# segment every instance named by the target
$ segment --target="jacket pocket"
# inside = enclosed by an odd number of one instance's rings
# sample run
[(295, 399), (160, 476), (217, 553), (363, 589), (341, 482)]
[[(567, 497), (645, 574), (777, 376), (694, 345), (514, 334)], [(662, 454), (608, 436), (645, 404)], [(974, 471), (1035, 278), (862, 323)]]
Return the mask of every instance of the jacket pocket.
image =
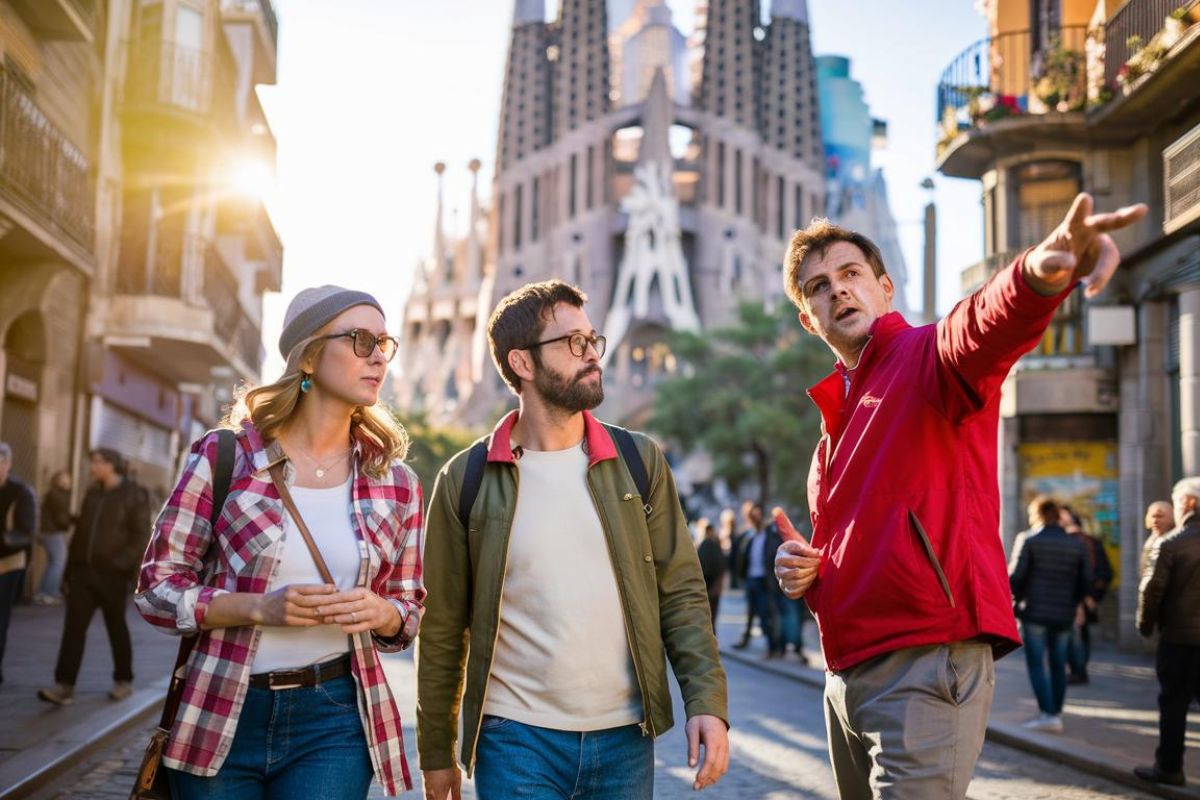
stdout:
[(955, 599), (947, 578), (937, 557), (929, 537), (913, 510), (909, 508), (908, 513), (909, 520), (914, 531), (923, 548), (924, 552), (936, 575), (944, 595), (952, 608), (956, 607)]

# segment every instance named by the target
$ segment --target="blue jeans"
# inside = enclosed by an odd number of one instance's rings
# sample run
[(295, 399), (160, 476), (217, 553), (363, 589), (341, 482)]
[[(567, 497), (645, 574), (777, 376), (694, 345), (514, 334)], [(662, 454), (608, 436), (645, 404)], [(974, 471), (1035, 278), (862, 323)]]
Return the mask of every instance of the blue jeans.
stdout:
[(37, 541), (46, 552), (47, 560), (45, 569), (40, 579), (37, 594), (60, 598), (62, 594), (61, 590), (67, 552), (67, 534), (63, 532), (45, 533), (39, 533)]
[(643, 735), (638, 724), (590, 732), (561, 731), (528, 725), (500, 717), (484, 716), (477, 747), (474, 781), (479, 800), (505, 800), (512, 797), (533, 800), (645, 800), (653, 796), (654, 747), (651, 737)]
[[(1066, 694), (1066, 659), (1068, 643), (1071, 636), (1071, 626), (1057, 627), (1023, 623), (1023, 641), (1029, 678), (1040, 710), (1048, 714), (1061, 714)], [(1046, 668), (1047, 658), (1049, 662), (1049, 674)]]
[(768, 585), (769, 578), (748, 578), (746, 585), (746, 600), (754, 614), (758, 616), (762, 630), (767, 640), (769, 653), (783, 653), (784, 645), (781, 639), (778, 606), (774, 595), (777, 591)]
[(374, 775), (357, 701), (357, 685), (349, 674), (314, 687), (276, 690), (249, 687), (229, 753), (216, 776), (202, 777), (171, 769), (167, 770), (173, 797), (177, 800), (289, 800), (308, 797), (335, 800), (362, 800), (366, 798)]

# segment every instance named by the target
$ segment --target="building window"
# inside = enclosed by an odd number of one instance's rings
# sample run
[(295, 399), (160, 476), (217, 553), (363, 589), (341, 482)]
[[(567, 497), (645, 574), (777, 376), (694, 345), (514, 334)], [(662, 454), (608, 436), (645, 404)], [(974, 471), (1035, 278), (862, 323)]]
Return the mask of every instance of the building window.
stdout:
[(540, 177), (535, 177), (532, 183), (531, 190), (531, 241), (538, 242), (540, 231), (540, 212), (541, 208), (540, 191), (541, 181)]
[(568, 212), (568, 218), (573, 219), (576, 214), (576, 206), (578, 175), (577, 177), (578, 165), (578, 158), (577, 154), (572, 154), (570, 159), (569, 170)]
[(523, 185), (519, 184), (516, 188), (514, 196), (513, 245), (515, 251), (519, 251), (522, 245), (523, 209)]
[(777, 178), (776, 205), (776, 220), (777, 238), (782, 239), (785, 235), (785, 202), (786, 192), (785, 179), (781, 176)]
[(735, 151), (735, 213), (739, 215), (743, 212), (743, 155), (741, 149)]
[(726, 186), (725, 161), (725, 146), (723, 142), (718, 142), (716, 150), (717, 156), (716, 176), (717, 182), (717, 207), (725, 208)]
[(1012, 190), (1009, 208), (1017, 208), (1009, 232), (1009, 245), (1013, 248), (1020, 248), (1040, 242), (1052, 232), (1067, 214), (1075, 197), (1081, 189), (1081, 168), (1077, 162), (1057, 160), (1022, 164), (1010, 170)]
[(589, 146), (587, 150), (586, 165), (586, 171), (587, 171), (585, 184), (586, 188), (586, 209), (591, 210), (594, 205), (594, 189), (593, 191), (594, 174), (595, 146)]
[(507, 220), (505, 214), (505, 195), (501, 193), (498, 200), (497, 209), (497, 248), (498, 254), (503, 254), (505, 247), (505, 240), (504, 233)]
[(803, 208), (804, 206), (804, 190), (802, 184), (797, 183), (794, 188), (794, 227), (798, 230), (805, 227), (805, 221)]

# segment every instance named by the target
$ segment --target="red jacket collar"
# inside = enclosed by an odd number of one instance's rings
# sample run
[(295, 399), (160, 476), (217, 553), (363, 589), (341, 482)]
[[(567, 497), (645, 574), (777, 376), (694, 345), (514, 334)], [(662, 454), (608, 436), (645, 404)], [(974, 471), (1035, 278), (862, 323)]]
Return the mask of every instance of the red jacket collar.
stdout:
[[(841, 410), (845, 397), (845, 377), (849, 370), (840, 359), (834, 364), (836, 369), (808, 390), (808, 394), (822, 413), (822, 422), (825, 432), (832, 433), (839, 428)], [(861, 355), (856, 369), (860, 369), (869, 364), (876, 354), (901, 332), (911, 327), (899, 312), (892, 311), (876, 319), (872, 325), (869, 334), (870, 338)]]
[[(604, 460), (616, 458), (616, 448), (611, 436), (606, 428), (588, 412), (584, 411), (585, 434), (584, 441), (589, 457), (589, 468)], [(518, 419), (519, 411), (513, 410), (498, 422), (491, 435), (488, 448), (487, 462), (515, 463), (511, 438), (511, 433)]]

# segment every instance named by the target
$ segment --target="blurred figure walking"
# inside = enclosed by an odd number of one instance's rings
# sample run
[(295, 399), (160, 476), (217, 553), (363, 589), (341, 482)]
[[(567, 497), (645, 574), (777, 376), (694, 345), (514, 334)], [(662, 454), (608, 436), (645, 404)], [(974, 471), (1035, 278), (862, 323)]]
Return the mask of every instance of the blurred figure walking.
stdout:
[(697, 548), (700, 565), (706, 588), (712, 620), (713, 628), (715, 634), (720, 601), (724, 586), (727, 562), (721, 547), (720, 532), (705, 518), (701, 518), (698, 527), (702, 538)]
[(4, 683), (2, 667), (8, 628), (13, 607), (19, 598), (24, 581), (28, 559), (28, 547), (34, 533), (36, 516), (36, 498), (29, 486), (11, 476), (12, 450), (8, 444), (0, 442), (0, 606), (0, 683)]
[(110, 699), (122, 700), (132, 695), (132, 645), (125, 613), (142, 555), (150, 533), (150, 512), (146, 491), (127, 477), (125, 459), (110, 448), (99, 448), (91, 452), (89, 467), (92, 483), (83, 500), (76, 533), (70, 544), (65, 572), (66, 612), (53, 686), (39, 690), (39, 699), (59, 705), (73, 703), (74, 688), (82, 660), (88, 627), (98, 608), (102, 613), (112, 652), (114, 667)]
[(1171, 531), (1175, 525), (1174, 511), (1170, 501), (1155, 501), (1148, 506), (1144, 522), (1144, 526), (1148, 533), (1141, 552), (1139, 566), (1139, 579), (1145, 576), (1149, 555), (1156, 541)]
[(70, 474), (65, 470), (60, 470), (52, 477), (52, 485), (43, 497), (38, 542), (46, 554), (46, 563), (33, 598), (34, 604), (47, 605), (57, 605), (63, 602), (61, 590), (67, 555), (68, 537), (73, 520), (70, 507), (70, 500), (72, 484)]
[(1082, 520), (1069, 506), (1063, 506), (1060, 512), (1061, 523), (1065, 530), (1085, 545), (1088, 555), (1092, 576), (1089, 592), (1084, 598), (1084, 611), (1081, 623), (1073, 626), (1071, 639), (1068, 646), (1069, 685), (1087, 684), (1089, 680), (1087, 669), (1091, 653), (1091, 628), (1099, 619), (1099, 608), (1114, 577), (1112, 566), (1104, 547), (1099, 538), (1085, 530)]

